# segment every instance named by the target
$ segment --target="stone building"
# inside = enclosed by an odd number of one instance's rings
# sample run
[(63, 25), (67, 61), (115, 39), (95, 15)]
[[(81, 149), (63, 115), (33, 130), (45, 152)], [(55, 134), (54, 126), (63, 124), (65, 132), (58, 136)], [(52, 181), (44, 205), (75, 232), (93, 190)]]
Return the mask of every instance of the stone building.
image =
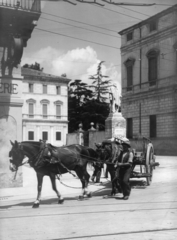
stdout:
[(139, 135), (147, 137), (151, 139), (154, 145), (157, 154), (166, 154), (177, 155), (177, 70), (177, 5), (173, 6), (141, 22), (119, 32), (121, 36), (122, 88), (122, 113), (127, 122), (127, 137), (132, 139)]
[(23, 135), (23, 141), (32, 140), (37, 141), (40, 139), (46, 140), (52, 144), (56, 146), (61, 146), (66, 144), (66, 135), (68, 132), (68, 84), (70, 80), (65, 77), (59, 77), (48, 74), (38, 71), (26, 68), (22, 68), (23, 82), (23, 89), (22, 93), (23, 97), (22, 117)]

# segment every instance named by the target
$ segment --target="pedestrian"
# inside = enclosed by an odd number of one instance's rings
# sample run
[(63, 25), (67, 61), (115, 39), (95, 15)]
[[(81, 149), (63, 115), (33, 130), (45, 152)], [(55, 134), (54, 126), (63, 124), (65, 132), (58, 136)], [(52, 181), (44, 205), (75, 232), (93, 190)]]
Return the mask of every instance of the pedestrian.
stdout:
[(129, 181), (131, 173), (133, 160), (133, 152), (130, 150), (131, 146), (129, 141), (126, 137), (125, 141), (123, 141), (122, 146), (123, 148), (122, 153), (120, 159), (118, 157), (118, 160), (115, 165), (115, 167), (117, 167), (118, 174), (119, 180), (120, 185), (123, 193), (123, 198), (124, 200), (128, 200), (130, 195), (131, 189), (130, 183)]

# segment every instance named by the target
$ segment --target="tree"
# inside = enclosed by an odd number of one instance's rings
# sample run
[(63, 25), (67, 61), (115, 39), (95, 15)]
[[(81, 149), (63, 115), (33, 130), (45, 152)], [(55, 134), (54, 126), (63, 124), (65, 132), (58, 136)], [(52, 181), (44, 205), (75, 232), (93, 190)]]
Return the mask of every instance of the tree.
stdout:
[(101, 71), (102, 63), (104, 63), (104, 61), (101, 61), (98, 65), (97, 69), (97, 73), (94, 75), (90, 76), (90, 78), (88, 78), (93, 80), (92, 85), (89, 86), (89, 87), (94, 89), (94, 95), (96, 98), (98, 102), (105, 102), (107, 99), (108, 98), (104, 96), (107, 95), (109, 91), (108, 92), (108, 87), (110, 87), (111, 82), (110, 78), (109, 80), (104, 80), (104, 78), (108, 78), (108, 76), (102, 75)]
[(32, 65), (28, 64), (24, 64), (23, 67), (23, 68), (27, 68), (39, 71), (41, 71), (42, 73), (43, 69), (44, 68), (41, 68), (39, 63), (35, 62), (35, 64), (30, 64)]
[(75, 80), (75, 81), (70, 83), (69, 87), (69, 91), (68, 110), (69, 127), (69, 131), (70, 133), (76, 131), (78, 128), (79, 122), (80, 124), (83, 120), (82, 115), (83, 111), (82, 109), (84, 104), (88, 101), (93, 97), (92, 91), (88, 89), (88, 85), (80, 80)]

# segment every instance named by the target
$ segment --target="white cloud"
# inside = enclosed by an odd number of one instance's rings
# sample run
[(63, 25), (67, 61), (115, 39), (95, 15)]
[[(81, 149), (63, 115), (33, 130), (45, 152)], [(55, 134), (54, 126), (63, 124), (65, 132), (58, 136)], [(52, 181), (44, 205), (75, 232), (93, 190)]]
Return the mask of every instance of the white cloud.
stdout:
[[(98, 64), (101, 60), (99, 59), (95, 50), (89, 46), (85, 48), (78, 48), (71, 50), (67, 52), (63, 52), (62, 50), (52, 48), (52, 47), (48, 46), (47, 48), (41, 49), (33, 54), (29, 57), (24, 56), (22, 59), (22, 65), (26, 63), (31, 64), (37, 62), (44, 68), (44, 72), (47, 73), (60, 76), (65, 73), (67, 77), (73, 80), (77, 79), (81, 79), (83, 81), (88, 83), (92, 83), (88, 76), (96, 74)], [(120, 74), (117, 70), (115, 66), (111, 63), (104, 62), (102, 65), (102, 74), (108, 76), (114, 82), (116, 81), (120, 87)]]

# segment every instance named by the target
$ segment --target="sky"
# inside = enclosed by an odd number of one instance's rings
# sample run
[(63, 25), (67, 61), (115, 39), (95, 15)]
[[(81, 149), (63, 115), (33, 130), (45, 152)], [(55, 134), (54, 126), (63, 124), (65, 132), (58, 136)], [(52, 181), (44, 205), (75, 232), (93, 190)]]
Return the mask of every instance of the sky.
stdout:
[[(75, 0), (69, 0), (72, 2), (77, 3), (77, 5), (73, 5), (63, 1), (57, 1), (53, 2), (46, 0), (42, 0), (42, 12), (37, 25), (34, 30), (31, 37), (28, 41), (27, 46), (24, 50), (21, 65), (27, 64), (33, 64), (37, 61), (44, 68), (43, 72), (54, 75), (59, 76), (65, 73), (70, 80), (80, 79), (89, 84), (93, 83), (89, 78), (89, 76), (96, 74), (98, 63), (101, 61), (105, 61), (102, 66), (102, 74), (109, 76), (113, 83), (117, 83), (121, 93), (121, 56), (120, 52), (121, 44), (121, 39), (118, 32), (152, 16), (157, 13), (162, 11), (177, 3), (177, 0), (111, 0), (115, 2), (139, 3), (146, 4), (155, 3), (158, 5), (145, 7), (133, 6), (117, 6), (106, 3), (100, 0), (96, 1), (105, 5), (101, 6), (93, 4), (80, 3)], [(87, 0), (91, 1), (95, 0)]]

